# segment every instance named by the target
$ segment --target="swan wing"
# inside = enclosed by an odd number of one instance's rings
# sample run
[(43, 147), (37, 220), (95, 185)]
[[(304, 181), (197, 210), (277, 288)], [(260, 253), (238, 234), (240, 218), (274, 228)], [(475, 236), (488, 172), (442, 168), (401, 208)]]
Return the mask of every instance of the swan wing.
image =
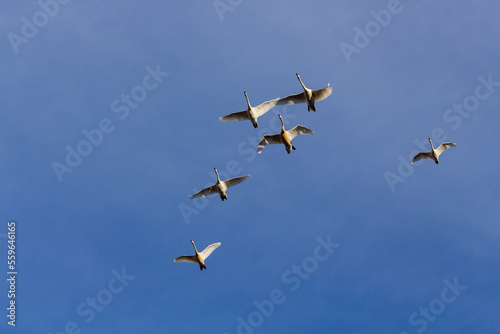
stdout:
[(225, 185), (226, 183), (227, 188), (229, 188), (238, 184), (244, 181), (249, 178), (250, 178), (250, 175), (245, 175), (247, 176), (243, 176), (234, 178), (224, 181)]
[(301, 134), (305, 134), (309, 135), (314, 134), (314, 131), (306, 127), (299, 125), (296, 126), (290, 130), (287, 131), (287, 133), (291, 140), (296, 137), (296, 136)]
[(277, 135), (264, 135), (259, 143), (257, 151), (258, 154), (260, 154), (265, 147), (266, 145), (275, 144), (280, 144), (282, 143), (280, 134), (275, 134)]
[(443, 151), (449, 148), (457, 146), (456, 145), (456, 143), (446, 142), (444, 143), (443, 143), (435, 150), (437, 155), (439, 156)]
[(300, 92), (302, 93), (287, 96), (287, 97), (279, 99), (277, 102), (278, 105), (288, 105), (292, 104), (305, 103), (306, 101), (305, 94), (304, 92)]
[(329, 83), (328, 86), (322, 89), (316, 90), (315, 90), (312, 92), (314, 101), (320, 101), (325, 99), (332, 94), (332, 88)]
[(259, 117), (263, 115), (271, 109), (276, 106), (278, 101), (279, 101), (279, 98), (274, 99), (269, 101), (267, 101), (253, 108), (255, 113), (257, 117)]
[(189, 196), (192, 199), (209, 196), (210, 195), (218, 193), (218, 190), (216, 185), (213, 185), (200, 191), (194, 194)]
[(174, 260), (175, 263), (180, 262), (197, 263), (196, 258), (194, 255), (184, 255), (179, 257), (178, 257), (175, 259)]
[(226, 122), (229, 121), (242, 121), (250, 119), (248, 117), (247, 111), (242, 111), (240, 112), (236, 112), (225, 116), (219, 117), (219, 120), (222, 121)]
[(212, 244), (206, 247), (200, 254), (204, 261), (216, 248), (217, 248), (222, 244), (219, 242)]
[(432, 153), (430, 152), (420, 152), (415, 156), (411, 162), (411, 164), (422, 159), (432, 159)]

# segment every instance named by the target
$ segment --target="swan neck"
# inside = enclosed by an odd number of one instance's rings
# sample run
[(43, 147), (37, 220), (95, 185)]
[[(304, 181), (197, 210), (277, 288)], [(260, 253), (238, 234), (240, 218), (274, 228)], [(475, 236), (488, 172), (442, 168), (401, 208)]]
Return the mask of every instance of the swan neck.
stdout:
[(251, 109), (251, 104), (250, 103), (247, 95), (245, 91), (245, 96), (247, 103), (248, 109)]
[(192, 241), (193, 246), (196, 254), (198, 253), (195, 243)]
[(301, 79), (300, 76), (297, 75), (297, 77), (304, 90), (306, 90), (306, 88)]

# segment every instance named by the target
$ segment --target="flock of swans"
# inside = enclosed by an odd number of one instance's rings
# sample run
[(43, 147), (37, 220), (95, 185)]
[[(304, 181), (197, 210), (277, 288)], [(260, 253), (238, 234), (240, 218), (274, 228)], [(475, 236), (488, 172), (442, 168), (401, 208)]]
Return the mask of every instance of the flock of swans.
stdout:
[[(324, 89), (312, 90), (306, 87), (297, 73), (296, 75), (303, 89), (301, 93), (290, 95), (284, 98), (277, 98), (265, 102), (255, 107), (251, 106), (247, 93), (244, 92), (247, 104), (247, 110), (230, 114), (219, 118), (220, 121), (239, 121), (250, 120), (256, 129), (258, 126), (258, 118), (266, 113), (277, 105), (286, 105), (302, 103), (307, 103), (308, 111), (316, 111), (315, 102), (323, 100), (332, 94), (332, 88), (329, 83)], [(257, 153), (260, 154), (266, 145), (275, 144), (283, 144), (288, 154), (296, 148), (292, 144), (292, 140), (298, 135), (304, 134), (309, 135), (314, 134), (313, 130), (301, 125), (297, 125), (293, 128), (287, 131), (284, 127), (284, 123), (282, 117), (278, 114), (281, 124), (281, 132), (273, 135), (264, 135), (260, 141), (257, 148)], [(218, 170), (214, 168), (217, 178), (215, 184), (189, 196), (192, 199), (203, 197), (215, 194), (219, 194), (221, 201), (227, 200), (228, 197), (226, 193), (227, 189), (240, 183), (250, 178), (250, 175), (237, 177), (222, 181), (219, 177)], [(174, 262), (180, 262), (197, 263), (201, 270), (206, 269), (205, 260), (221, 243), (219, 242), (209, 245), (200, 254), (198, 251), (194, 242), (190, 239), (195, 251), (195, 255), (185, 255), (175, 258)], [(420, 152), (412, 159), (411, 164), (422, 159), (433, 159), (437, 165), (439, 162), (439, 156), (447, 149), (457, 145), (448, 141), (443, 143), (435, 150), (429, 137), (431, 152)]]

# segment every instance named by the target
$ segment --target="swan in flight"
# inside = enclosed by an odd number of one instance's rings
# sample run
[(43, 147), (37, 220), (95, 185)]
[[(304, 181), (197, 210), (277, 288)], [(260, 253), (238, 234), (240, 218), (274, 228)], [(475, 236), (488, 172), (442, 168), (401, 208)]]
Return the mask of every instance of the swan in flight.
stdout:
[(251, 177), (251, 175), (242, 176), (223, 181), (220, 180), (218, 172), (216, 168), (213, 168), (217, 176), (217, 182), (213, 185), (198, 192), (189, 197), (193, 199), (196, 198), (203, 197), (218, 193), (222, 201), (227, 200), (226, 190), (229, 188), (238, 184)]
[(195, 255), (185, 255), (178, 257), (174, 260), (175, 263), (179, 262), (198, 263), (200, 267), (200, 270), (206, 269), (205, 262), (205, 261), (212, 252), (222, 244), (220, 242), (212, 244), (208, 246), (200, 253), (198, 252), (194, 242), (190, 240), (193, 246), (195, 251)]
[(308, 111), (316, 111), (315, 106), (315, 101), (320, 101), (326, 99), (332, 92), (332, 88), (329, 83), (325, 88), (317, 90), (312, 90), (306, 87), (303, 83), (298, 73), (296, 75), (299, 81), (303, 88), (304, 92), (297, 94), (288, 96), (284, 98), (278, 100), (278, 105), (283, 105), (303, 103), (307, 102), (308, 106)]
[(261, 140), (258, 146), (257, 153), (260, 154), (266, 145), (275, 144), (284, 144), (287, 152), (289, 155), (291, 151), (297, 149), (292, 145), (291, 141), (298, 135), (303, 134), (308, 134), (306, 135), (315, 134), (312, 130), (306, 127), (299, 125), (295, 126), (293, 129), (286, 131), (284, 127), (284, 123), (281, 115), (278, 115), (281, 121), (282, 126), (280, 134), (270, 135), (264, 135)]
[(433, 148), (433, 146), (432, 142), (430, 138), (428, 138), (431, 148), (431, 152), (421, 152), (416, 155), (411, 162), (411, 164), (422, 159), (433, 159), (437, 165), (439, 162), (439, 156), (447, 149), (453, 147), (457, 146), (456, 145), (455, 143), (447, 142), (443, 143), (436, 149)]
[(263, 115), (271, 109), (276, 106), (277, 102), (278, 102), (279, 98), (274, 99), (263, 103), (255, 107), (252, 107), (249, 101), (246, 91), (245, 90), (244, 94), (247, 101), (247, 106), (248, 106), (247, 110), (230, 114), (225, 116), (219, 117), (219, 121), (239, 121), (250, 120), (255, 128), (259, 127), (258, 126), (257, 118)]

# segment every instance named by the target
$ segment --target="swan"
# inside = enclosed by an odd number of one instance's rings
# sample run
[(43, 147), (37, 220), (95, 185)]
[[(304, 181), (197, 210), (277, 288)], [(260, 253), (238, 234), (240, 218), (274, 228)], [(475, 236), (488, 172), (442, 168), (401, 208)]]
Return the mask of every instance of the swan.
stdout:
[(263, 103), (255, 107), (252, 107), (249, 101), (246, 91), (245, 90), (244, 94), (247, 101), (247, 106), (248, 106), (247, 110), (230, 114), (225, 116), (219, 117), (219, 121), (239, 121), (250, 120), (255, 128), (259, 127), (258, 126), (257, 118), (263, 115), (275, 106), (278, 102), (279, 98), (274, 99)]
[(226, 190), (229, 188), (238, 184), (249, 178), (252, 175), (248, 175), (234, 178), (223, 181), (220, 180), (218, 172), (216, 168), (213, 168), (217, 176), (217, 182), (213, 185), (198, 192), (188, 197), (192, 198), (192, 199), (196, 198), (203, 197), (218, 193), (222, 201), (227, 200)]
[(195, 251), (195, 255), (185, 255), (175, 258), (174, 261), (175, 263), (179, 262), (198, 263), (200, 267), (200, 270), (206, 269), (205, 262), (205, 261), (212, 252), (222, 244), (219, 242), (212, 244), (208, 246), (200, 253), (198, 252), (194, 242), (190, 240), (193, 246)]
[(439, 157), (446, 149), (457, 146), (456, 145), (456, 143), (446, 142), (443, 143), (436, 149), (433, 148), (432, 139), (428, 138), (431, 148), (431, 152), (421, 152), (416, 155), (411, 162), (411, 164), (422, 159), (433, 159), (437, 165), (439, 162)]
[(273, 144), (284, 144), (287, 152), (289, 155), (291, 151), (296, 149), (291, 142), (297, 135), (301, 134), (305, 134), (309, 135), (315, 133), (310, 129), (300, 125), (295, 126), (293, 129), (286, 131), (284, 127), (284, 123), (281, 115), (278, 115), (281, 121), (282, 126), (280, 134), (270, 135), (264, 135), (258, 145), (257, 153), (260, 154), (266, 145)]
[(283, 105), (303, 103), (306, 102), (308, 105), (308, 111), (316, 111), (314, 103), (316, 101), (320, 101), (326, 99), (332, 92), (332, 88), (329, 83), (325, 88), (317, 90), (312, 90), (307, 88), (303, 83), (298, 73), (296, 75), (299, 81), (303, 88), (304, 92), (297, 94), (288, 96), (284, 98), (278, 100), (278, 105)]

